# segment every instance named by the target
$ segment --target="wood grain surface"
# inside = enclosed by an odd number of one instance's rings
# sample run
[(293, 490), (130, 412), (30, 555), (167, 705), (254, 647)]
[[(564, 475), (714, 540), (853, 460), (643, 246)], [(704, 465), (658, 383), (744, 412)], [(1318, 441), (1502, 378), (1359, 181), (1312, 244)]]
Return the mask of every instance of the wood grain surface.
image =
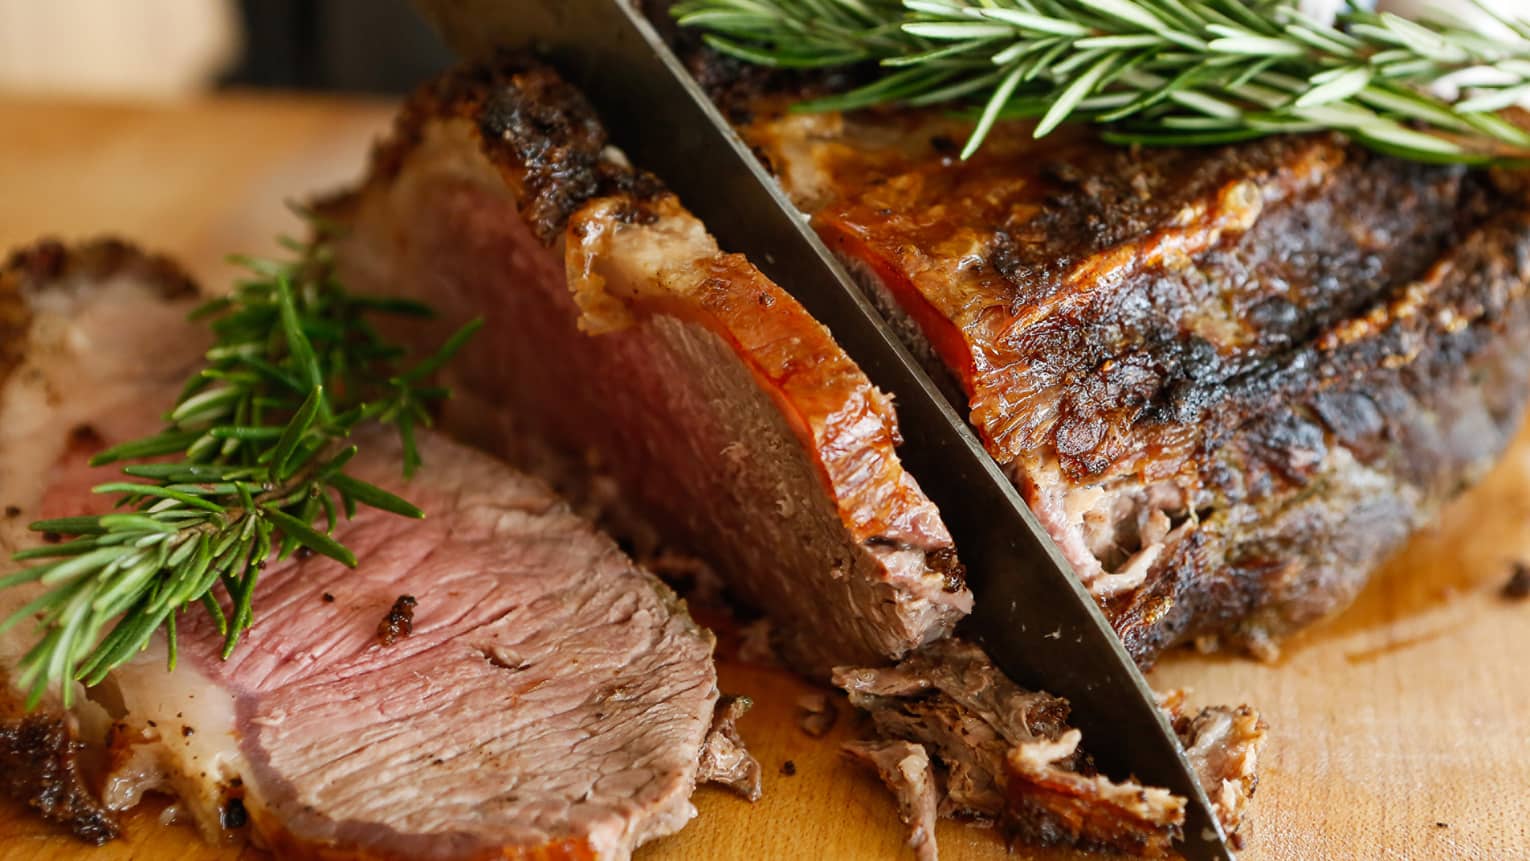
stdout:
[[(1530, 558), (1530, 436), (1524, 435), (1502, 464), (1382, 571), (1349, 611), (1286, 644), (1284, 658), (1272, 664), (1180, 653), (1165, 660), (1152, 679), (1159, 687), (1191, 687), (1197, 702), (1252, 702), (1272, 726), (1245, 859), (1509, 859), (1530, 857), (1530, 757), (1525, 740), (1530, 706), (1530, 606), (1499, 595), (1513, 561)], [(0, 246), (10, 247), (48, 233), (74, 239), (110, 231), (179, 256), (209, 282), (229, 274), (221, 256), (232, 251), (267, 252), (276, 233), (296, 226), (282, 202), (359, 175), (370, 140), (389, 122), (388, 104), (235, 96), (188, 104), (145, 106), (50, 102), (0, 96)], [(846, 707), (831, 737), (811, 740), (796, 727), (795, 702), (808, 688), (780, 671), (727, 663), (720, 669), (725, 690), (752, 695), (759, 704), (740, 727), (765, 768), (765, 799), (752, 806), (718, 790), (701, 789), (695, 799), (700, 815), (684, 832), (641, 850), (640, 859), (906, 858), (893, 806), (875, 781), (837, 755), (837, 743), (856, 729)], [(9, 803), (0, 803), (0, 859), (264, 858), (263, 853), (206, 847), (185, 826), (160, 826), (156, 804), (127, 817), (127, 838), (101, 849), (86, 849)], [(1061, 858), (1066, 855), (1021, 850), (1010, 855), (992, 832), (943, 822), (939, 836), (944, 859)]]

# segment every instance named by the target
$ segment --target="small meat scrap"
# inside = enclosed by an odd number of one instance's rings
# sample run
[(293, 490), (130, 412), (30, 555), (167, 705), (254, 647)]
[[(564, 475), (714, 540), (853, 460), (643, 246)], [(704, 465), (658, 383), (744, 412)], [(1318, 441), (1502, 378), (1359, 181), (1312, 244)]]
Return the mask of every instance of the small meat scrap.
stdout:
[(413, 631), (413, 612), (417, 602), (413, 596), (401, 595), (396, 600), (385, 617), (379, 624), (377, 631), (380, 642), (385, 646), (391, 646), (399, 639), (410, 636)]
[[(942, 816), (997, 822), (1018, 842), (1116, 851), (1139, 857), (1165, 857), (1182, 831), (1186, 802), (1169, 791), (1097, 774), (1080, 746), (1081, 734), (1068, 726), (1068, 702), (1048, 694), (1023, 690), (998, 670), (979, 647), (953, 638), (927, 646), (892, 667), (836, 668), (833, 681), (848, 693), (851, 704), (869, 713), (880, 739), (922, 745), (939, 777), (937, 809)], [(1254, 785), (1257, 756), (1264, 739), (1264, 726), (1250, 709), (1215, 708), (1182, 715), (1183, 696), (1175, 692), (1164, 703), (1229, 831), (1240, 822)]]
[(1236, 837), (1257, 785), (1257, 762), (1266, 739), (1267, 725), (1252, 708), (1246, 705), (1236, 707), (1210, 706), (1191, 714), (1185, 707), (1183, 692), (1175, 691), (1163, 697), (1163, 707), (1183, 745), (1192, 767), (1229, 835)]
[(824, 693), (805, 694), (797, 700), (798, 712), (798, 724), (804, 733), (813, 738), (822, 738), (830, 732), (837, 721), (838, 713), (830, 698)]
[(1008, 751), (1006, 789), (1009, 798), (1004, 820), (1023, 840), (1040, 845), (1071, 844), (1085, 849), (1106, 848), (1148, 858), (1170, 857), (1173, 840), (1179, 836), (1185, 816), (1185, 799), (1161, 788), (1144, 786), (1133, 781), (1117, 782), (1076, 768), (1081, 732), (1071, 728), (1055, 739), (1038, 739), (1022, 742)]
[(897, 800), (900, 818), (908, 828), (908, 845), (914, 850), (917, 861), (938, 861), (938, 848), (935, 837), (938, 798), (935, 778), (928, 753), (922, 745), (898, 740), (894, 741), (854, 741), (846, 743), (842, 748), (850, 757), (873, 767)]
[(718, 700), (711, 727), (701, 749), (698, 782), (720, 783), (752, 803), (761, 797), (762, 769), (758, 762), (748, 751), (736, 727), (736, 721), (751, 709), (753, 704), (751, 698), (738, 696), (723, 696)]
[(1504, 598), (1517, 601), (1530, 598), (1530, 564), (1518, 560), (1512, 565), (1511, 574), (1508, 580), (1501, 589), (1501, 594)]

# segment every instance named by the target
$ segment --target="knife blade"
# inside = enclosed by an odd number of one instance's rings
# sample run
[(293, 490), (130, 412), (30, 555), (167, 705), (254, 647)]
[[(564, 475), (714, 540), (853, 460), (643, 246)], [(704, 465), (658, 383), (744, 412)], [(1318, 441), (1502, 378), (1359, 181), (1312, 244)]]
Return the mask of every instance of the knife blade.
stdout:
[(1017, 683), (1068, 698), (1073, 721), (1101, 770), (1118, 779), (1131, 775), (1187, 798), (1186, 834), (1179, 848), (1192, 861), (1232, 858), (1220, 824), (1156, 698), (1100, 610), (995, 460), (901, 342), (630, 0), (414, 0), (455, 52), (479, 57), (502, 47), (533, 46), (587, 95), (616, 143), (639, 165), (659, 175), (727, 250), (744, 254), (823, 323), (875, 384), (894, 396), (904, 440), (899, 456), (946, 518), (977, 602), (967, 626), (991, 657)]

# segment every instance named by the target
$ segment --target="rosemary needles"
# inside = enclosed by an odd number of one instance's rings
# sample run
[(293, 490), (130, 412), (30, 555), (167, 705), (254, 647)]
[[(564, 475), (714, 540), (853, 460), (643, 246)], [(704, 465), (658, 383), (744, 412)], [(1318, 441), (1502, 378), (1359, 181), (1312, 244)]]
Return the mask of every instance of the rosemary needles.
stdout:
[(288, 244), (300, 255), (292, 262), (238, 259), (254, 276), (192, 315), (208, 321), (216, 338), (203, 367), (185, 386), (160, 433), (102, 451), (93, 464), (154, 459), (121, 468), (125, 478), (93, 488), (115, 499), (115, 513), (40, 521), (32, 529), (69, 538), (15, 554), (29, 566), (0, 579), (0, 588), (35, 582), (43, 587), (39, 596), (0, 623), (0, 632), (38, 616), (40, 637), (21, 662), (17, 679), (34, 707), (51, 685), (59, 685), (67, 706), (76, 680), (92, 686), (147, 645), (155, 631), (165, 629), (172, 669), (176, 661), (176, 617), (195, 603), (201, 605), (224, 638), (223, 655), (228, 657), (252, 623), (260, 569), (302, 547), (354, 567), (357, 558), (332, 534), (338, 521), (365, 505), (405, 517), (420, 518), (424, 512), (402, 498), (347, 474), (346, 465), (358, 453), (351, 432), (369, 421), (393, 426), (401, 439), (405, 475), (420, 467), (414, 429), (430, 422), (427, 404), (448, 394), (427, 381), (479, 328), (477, 320), (456, 333), (434, 354), (406, 367), (406, 350), (383, 339), (368, 319), (375, 314), (426, 316), (430, 310), (416, 303), (351, 295), (336, 283), (328, 249)]
[[(962, 155), (971, 156), (1000, 117), (1037, 117), (1035, 136), (1044, 136), (1067, 119), (1106, 124), (1105, 136), (1114, 142), (1168, 145), (1225, 143), (1278, 133), (1337, 130), (1376, 150), (1422, 161), (1481, 163), (1530, 160), (1530, 134), (1497, 112), (1530, 96), (1530, 25), (1480, 7), (1503, 25), (1498, 39), (1455, 23), (1411, 20), (1348, 6), (1331, 23), (1305, 15), (1298, 0), (684, 0), (673, 7), (680, 24), (700, 28), (713, 49), (751, 63), (802, 69), (868, 63), (879, 71), (874, 81), (848, 92), (803, 104), (804, 110), (851, 109), (883, 104), (971, 103), (978, 119)], [(1429, 88), (1446, 76), (1488, 70), (1452, 99), (1433, 94)]]

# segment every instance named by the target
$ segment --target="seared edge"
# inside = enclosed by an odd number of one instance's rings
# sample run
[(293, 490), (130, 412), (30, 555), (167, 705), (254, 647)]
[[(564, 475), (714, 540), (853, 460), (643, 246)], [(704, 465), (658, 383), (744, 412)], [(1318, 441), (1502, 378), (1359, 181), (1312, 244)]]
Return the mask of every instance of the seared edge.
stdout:
[(198, 288), (189, 275), (176, 263), (166, 256), (149, 253), (120, 238), (105, 236), (70, 244), (49, 236), (12, 252), (0, 268), (0, 387), (20, 364), (26, 354), (32, 316), (30, 304), (37, 291), (61, 287), (72, 281), (95, 282), (117, 277), (132, 277), (146, 284), (156, 285), (164, 299), (175, 299), (196, 294)]
[[(901, 442), (891, 399), (874, 387), (835, 342), (827, 329), (741, 255), (719, 253), (707, 238), (712, 253), (692, 260), (668, 262), (634, 293), (617, 293), (594, 271), (611, 235), (626, 231), (643, 232), (647, 223), (674, 225), (695, 222), (672, 195), (666, 195), (640, 207), (632, 198), (600, 198), (578, 212), (570, 224), (566, 246), (571, 285), (584, 313), (580, 327), (598, 332), (618, 329), (643, 316), (668, 315), (699, 322), (723, 337), (754, 375), (761, 389), (772, 397), (818, 465), (824, 486), (837, 502), (841, 520), (857, 542), (873, 548), (899, 546), (923, 551), (928, 569), (954, 603), (966, 607), (964, 574), (937, 510), (900, 463), (894, 449)], [(683, 280), (672, 277), (674, 269), (687, 270)]]

